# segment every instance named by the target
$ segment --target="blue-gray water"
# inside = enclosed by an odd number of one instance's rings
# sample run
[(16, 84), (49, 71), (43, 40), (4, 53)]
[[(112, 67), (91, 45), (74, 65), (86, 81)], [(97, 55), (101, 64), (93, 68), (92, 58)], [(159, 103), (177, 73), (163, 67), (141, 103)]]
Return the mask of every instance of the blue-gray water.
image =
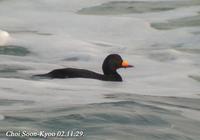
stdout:
[[(112, 94), (105, 94), (103, 98), (111, 98), (114, 100), (119, 100), (121, 101), (102, 103), (96, 103), (71, 107), (65, 106), (54, 108), (26, 109), (22, 111), (9, 111), (8, 115), (5, 115), (3, 120), (0, 124), (7, 127), (2, 128), (2, 135), (9, 130), (22, 131), (26, 130), (31, 132), (38, 131), (36, 132), (43, 131), (49, 132), (74, 130), (83, 131), (85, 136), (76, 138), (78, 139), (120, 139), (127, 138), (125, 139), (158, 140), (162, 139), (167, 140), (177, 139), (175, 140), (195, 140), (199, 139), (199, 131), (200, 125), (199, 116), (194, 116), (200, 112), (200, 100), (187, 98), (145, 96), (122, 93), (114, 93)], [(25, 106), (33, 104), (35, 102), (19, 100), (1, 100), (1, 106), (7, 106), (17, 104), (21, 104)], [(49, 138), (53, 140), (57, 138)]]
[[(123, 139), (132, 140), (199, 140), (200, 122), (200, 46), (200, 19), (200, 0), (168, 0), (156, 1), (150, 0), (140, 1), (82, 0), (58, 0), (36, 0), (32, 1), (24, 0), (0, 0), (0, 7), (0, 129), (0, 140), (24, 140), (44, 139), (44, 137), (24, 137), (20, 136), (12, 137), (6, 136), (6, 132), (11, 131), (21, 133), (25, 131), (30, 132), (77, 132), (84, 133), (84, 136), (76, 137), (58, 137), (52, 136), (46, 138), (54, 140), (58, 139), (105, 140), (119, 140)], [(118, 53), (136, 67), (132, 69), (121, 69), (117, 71), (123, 76), (123, 82), (107, 82), (89, 79), (32, 79), (30, 75), (44, 73), (56, 68), (71, 67), (90, 69), (101, 73), (101, 65), (105, 56), (111, 53)]]

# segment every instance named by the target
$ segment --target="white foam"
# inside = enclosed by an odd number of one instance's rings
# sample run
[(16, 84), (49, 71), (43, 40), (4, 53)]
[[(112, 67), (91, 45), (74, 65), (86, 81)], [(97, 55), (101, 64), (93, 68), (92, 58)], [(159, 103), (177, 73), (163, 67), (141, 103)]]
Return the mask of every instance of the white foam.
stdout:
[(10, 41), (11, 37), (9, 33), (5, 31), (1, 30), (0, 31), (0, 46), (4, 46), (5, 45)]
[[(80, 15), (73, 13), (82, 8), (97, 5), (107, 1), (103, 0), (94, 1), (88, 0), (71, 0), (67, 1), (63, 0), (58, 1), (54, 0), (47, 0), (40, 3), (37, 0), (33, 2), (23, 0), (19, 3), (7, 1), (2, 1), (0, 8), (0, 17), (2, 20), (1, 25), (13, 35), (15, 45), (24, 46), (33, 53), (29, 56), (24, 57), (6, 56), (0, 56), (2, 66), (6, 64), (28, 68), (28, 70), (19, 71), (18, 74), (27, 75), (46, 73), (55, 68), (72, 67), (89, 69), (98, 72), (102, 72), (101, 67), (103, 61), (106, 56), (111, 53), (119, 53), (125, 59), (129, 60), (129, 63), (136, 66), (132, 69), (121, 69), (119, 72), (125, 81), (121, 83), (109, 82), (87, 79), (80, 79), (48, 80), (37, 81), (12, 78), (8, 79), (4, 78), (0, 78), (0, 97), (4, 99), (29, 100), (36, 102), (29, 106), (19, 105), (19, 109), (26, 107), (30, 107), (53, 106), (67, 104), (82, 104), (111, 101), (111, 99), (105, 99), (103, 94), (116, 93), (123, 93), (164, 96), (185, 96), (190, 97), (199, 93), (200, 87), (198, 82), (188, 77), (191, 73), (199, 73), (199, 65), (193, 65), (200, 62), (196, 55), (176, 50), (173, 48), (181, 44), (193, 46), (198, 46), (200, 42), (191, 32), (198, 28), (189, 29), (183, 28), (172, 30), (162, 31), (153, 29), (149, 23), (158, 21), (157, 19), (165, 20), (178, 18), (185, 16), (195, 15), (197, 11), (195, 7), (185, 8), (162, 13), (150, 14), (141, 14), (103, 16), (89, 15)], [(155, 57), (153, 58), (149, 57), (151, 54), (158, 55), (164, 54), (175, 57), (175, 60), (164, 61), (160, 61)], [(75, 61), (66, 61), (71, 57), (78, 57), (84, 61), (79, 60)], [(12, 106), (3, 109), (12, 109)], [(6, 16), (1, 13), (7, 13)]]

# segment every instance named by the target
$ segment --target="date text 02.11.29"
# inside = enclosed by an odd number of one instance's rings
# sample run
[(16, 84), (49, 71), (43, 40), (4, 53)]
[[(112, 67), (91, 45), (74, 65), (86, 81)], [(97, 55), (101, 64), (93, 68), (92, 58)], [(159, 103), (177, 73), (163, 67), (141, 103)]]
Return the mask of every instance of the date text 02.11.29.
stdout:
[(57, 137), (80, 137), (84, 136), (84, 131), (80, 130), (69, 130), (67, 131), (57, 131)]

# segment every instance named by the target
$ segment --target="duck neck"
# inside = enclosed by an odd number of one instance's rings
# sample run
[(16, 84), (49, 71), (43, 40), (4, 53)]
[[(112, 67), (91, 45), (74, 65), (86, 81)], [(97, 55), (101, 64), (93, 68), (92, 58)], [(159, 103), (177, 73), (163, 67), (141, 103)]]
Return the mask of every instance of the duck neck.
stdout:
[(121, 77), (116, 70), (114, 71), (108, 71), (104, 72), (104, 76), (103, 74), (104, 80), (113, 81), (122, 81), (122, 78)]

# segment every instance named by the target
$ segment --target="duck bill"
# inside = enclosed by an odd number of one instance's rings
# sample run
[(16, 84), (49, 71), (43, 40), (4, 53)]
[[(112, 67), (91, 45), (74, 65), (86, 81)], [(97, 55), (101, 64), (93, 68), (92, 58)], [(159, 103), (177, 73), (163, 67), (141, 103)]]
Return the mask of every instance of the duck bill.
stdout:
[(129, 61), (124, 60), (121, 65), (122, 68), (128, 68), (135, 67), (133, 65), (129, 65), (128, 62)]
[(135, 66), (132, 65), (128, 65), (123, 68), (130, 68)]

